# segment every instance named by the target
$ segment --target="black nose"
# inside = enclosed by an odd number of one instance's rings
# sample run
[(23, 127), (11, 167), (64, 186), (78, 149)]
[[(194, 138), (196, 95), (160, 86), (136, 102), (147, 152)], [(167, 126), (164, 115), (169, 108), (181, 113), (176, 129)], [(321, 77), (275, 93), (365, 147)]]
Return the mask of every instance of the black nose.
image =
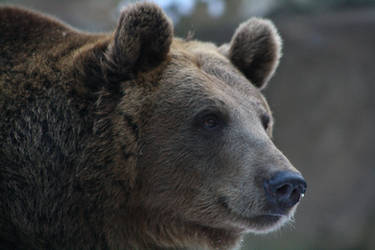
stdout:
[(292, 207), (299, 201), (301, 196), (305, 193), (307, 185), (304, 179), (300, 174), (290, 171), (283, 171), (277, 173), (270, 179), (264, 181), (264, 187), (266, 194), (266, 196), (272, 205), (283, 210), (288, 209)]

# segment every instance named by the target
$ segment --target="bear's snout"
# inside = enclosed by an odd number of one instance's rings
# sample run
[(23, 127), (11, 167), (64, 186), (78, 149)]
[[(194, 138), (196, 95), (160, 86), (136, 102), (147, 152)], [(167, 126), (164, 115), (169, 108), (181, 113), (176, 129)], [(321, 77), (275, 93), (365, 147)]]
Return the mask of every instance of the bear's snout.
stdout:
[(277, 173), (269, 179), (264, 181), (264, 187), (266, 194), (266, 196), (270, 204), (269, 205), (272, 211), (276, 211), (287, 212), (287, 210), (293, 207), (300, 200), (301, 196), (305, 193), (307, 186), (305, 181), (303, 177), (298, 173), (291, 171), (282, 171)]

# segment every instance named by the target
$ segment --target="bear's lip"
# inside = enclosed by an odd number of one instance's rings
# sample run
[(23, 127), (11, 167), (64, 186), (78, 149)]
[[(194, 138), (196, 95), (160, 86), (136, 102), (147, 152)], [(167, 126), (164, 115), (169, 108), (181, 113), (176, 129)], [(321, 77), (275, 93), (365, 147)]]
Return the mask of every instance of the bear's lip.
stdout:
[(243, 220), (250, 221), (256, 224), (263, 224), (276, 223), (279, 219), (283, 217), (287, 217), (287, 215), (283, 214), (263, 213), (265, 214), (260, 214), (251, 216), (249, 217), (245, 217), (241, 216)]
[(287, 209), (271, 209), (266, 206), (261, 211), (251, 214), (252, 213), (247, 214), (245, 213), (241, 214), (230, 206), (223, 197), (220, 200), (220, 205), (227, 211), (230, 216), (231, 223), (239, 232), (246, 233), (250, 232), (257, 233), (264, 233), (273, 231), (279, 228), (287, 222), (292, 218), (296, 210), (297, 204), (291, 208)]
[(259, 215), (258, 215), (247, 218), (247, 220), (251, 220), (253, 222), (257, 224), (266, 224), (273, 223), (271, 224), (278, 222), (282, 217), (286, 217), (286, 215), (280, 214), (261, 214)]
[(236, 216), (239, 223), (237, 224), (239, 228), (243, 233), (247, 233), (251, 232), (256, 233), (265, 233), (273, 231), (277, 229), (282, 226), (285, 222), (289, 221), (290, 216), (288, 215), (282, 214), (264, 213), (266, 214), (262, 214), (254, 215), (250, 217)]
[(238, 228), (245, 233), (249, 232), (260, 233), (264, 233), (273, 231), (277, 229), (283, 225), (291, 219), (294, 213), (295, 209), (292, 209), (287, 212), (283, 213), (273, 212), (266, 211), (263, 213), (256, 214), (249, 216), (240, 215), (236, 213), (232, 213), (232, 214), (237, 222)]

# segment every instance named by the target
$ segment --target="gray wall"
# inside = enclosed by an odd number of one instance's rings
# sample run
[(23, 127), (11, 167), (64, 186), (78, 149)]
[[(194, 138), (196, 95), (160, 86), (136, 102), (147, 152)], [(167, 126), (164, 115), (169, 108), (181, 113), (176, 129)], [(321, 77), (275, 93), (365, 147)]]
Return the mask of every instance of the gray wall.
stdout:
[(263, 249), (375, 249), (375, 132), (375, 9), (359, 9), (327, 13), (312, 16), (284, 17), (275, 20), (284, 39), (284, 55), (278, 71), (266, 92), (276, 119), (275, 138), (276, 142), (284, 152), (303, 173), (308, 183), (308, 191), (297, 212), (295, 225), (274, 235), (260, 238), (250, 236), (248, 246), (252, 246), (251, 241), (257, 241), (257, 245)]

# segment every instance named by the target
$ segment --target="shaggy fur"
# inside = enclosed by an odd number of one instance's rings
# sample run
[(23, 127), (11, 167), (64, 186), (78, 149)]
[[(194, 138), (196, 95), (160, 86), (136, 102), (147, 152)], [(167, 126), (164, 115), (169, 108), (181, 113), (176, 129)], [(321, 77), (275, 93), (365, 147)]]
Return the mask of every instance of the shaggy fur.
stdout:
[(294, 208), (284, 215), (270, 217), (262, 182), (280, 170), (297, 171), (271, 141), (272, 119), (268, 105), (259, 90), (269, 79), (275, 70), (280, 56), (280, 39), (271, 22), (253, 18), (239, 26), (230, 44), (219, 49), (213, 44), (173, 38), (173, 28), (170, 21), (158, 7), (150, 3), (134, 4), (125, 9), (113, 34), (90, 34), (77, 31), (50, 17), (15, 7), (0, 7), (0, 249), (229, 249), (237, 247), (245, 232), (265, 232), (277, 228), (294, 212)]

